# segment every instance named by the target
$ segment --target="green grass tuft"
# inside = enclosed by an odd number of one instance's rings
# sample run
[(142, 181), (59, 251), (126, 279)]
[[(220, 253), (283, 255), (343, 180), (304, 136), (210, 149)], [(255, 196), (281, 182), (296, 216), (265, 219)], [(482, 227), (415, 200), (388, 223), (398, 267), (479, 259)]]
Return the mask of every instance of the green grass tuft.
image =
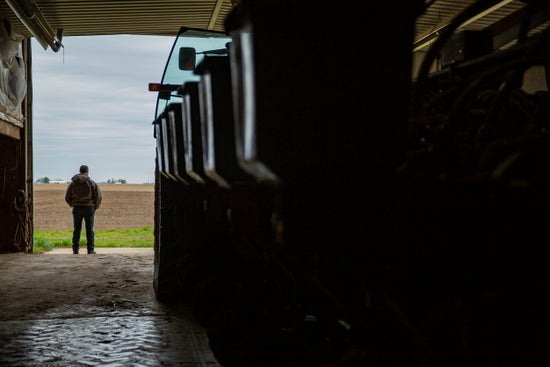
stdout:
[[(95, 231), (95, 248), (108, 247), (114, 248), (117, 247), (154, 247), (154, 231), (152, 227), (146, 226), (141, 228), (135, 228), (122, 230), (110, 229), (102, 231)], [(39, 253), (51, 250), (56, 247), (72, 247), (72, 230), (66, 230), (64, 231), (34, 231), (34, 253)], [(80, 245), (86, 247), (86, 233), (83, 227), (80, 241)]]

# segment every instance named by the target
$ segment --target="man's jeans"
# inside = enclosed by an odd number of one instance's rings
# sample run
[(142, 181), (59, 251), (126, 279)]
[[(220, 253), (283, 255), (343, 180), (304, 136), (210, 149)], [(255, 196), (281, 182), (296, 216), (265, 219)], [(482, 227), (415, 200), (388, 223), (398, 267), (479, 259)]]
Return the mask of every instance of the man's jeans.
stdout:
[(79, 245), (82, 226), (82, 222), (84, 219), (85, 223), (87, 244), (87, 252), (89, 253), (94, 250), (94, 222), (95, 206), (74, 206), (72, 211), (73, 215), (74, 224), (74, 228), (72, 240), (72, 248), (74, 253), (78, 253), (79, 249)]

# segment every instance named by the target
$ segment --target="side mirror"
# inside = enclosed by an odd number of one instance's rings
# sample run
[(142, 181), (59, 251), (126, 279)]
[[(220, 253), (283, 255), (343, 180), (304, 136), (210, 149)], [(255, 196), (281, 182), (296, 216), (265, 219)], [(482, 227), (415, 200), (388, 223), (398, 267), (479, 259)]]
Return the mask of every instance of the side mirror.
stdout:
[(196, 57), (196, 52), (195, 48), (189, 47), (181, 47), (179, 50), (179, 60), (178, 58), (179, 65), (179, 69), (182, 70), (193, 70), (195, 69)]

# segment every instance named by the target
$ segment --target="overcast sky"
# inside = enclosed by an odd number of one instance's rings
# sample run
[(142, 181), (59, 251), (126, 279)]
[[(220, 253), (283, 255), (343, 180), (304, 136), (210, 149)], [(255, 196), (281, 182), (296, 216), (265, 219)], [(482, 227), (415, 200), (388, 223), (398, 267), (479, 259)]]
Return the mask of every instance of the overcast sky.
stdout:
[(147, 90), (149, 82), (160, 82), (167, 57), (175, 37), (118, 35), (114, 36), (66, 37), (62, 41), (64, 47), (56, 53), (49, 48), (45, 50), (33, 39), (32, 45), (33, 119), (34, 179), (43, 178), (69, 180), (78, 170), (81, 163), (90, 166), (90, 176), (97, 182), (104, 182), (110, 179), (125, 179), (129, 183), (154, 183), (155, 143), (152, 126), (157, 94)]

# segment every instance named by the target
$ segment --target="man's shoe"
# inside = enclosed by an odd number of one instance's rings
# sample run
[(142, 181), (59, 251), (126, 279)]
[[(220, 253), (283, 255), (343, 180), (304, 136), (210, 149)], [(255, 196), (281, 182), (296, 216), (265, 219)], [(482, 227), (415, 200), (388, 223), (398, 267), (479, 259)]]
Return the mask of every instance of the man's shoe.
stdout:
[(78, 252), (73, 252), (73, 254), (78, 254)]
[(96, 252), (94, 251), (88, 251), (88, 254), (96, 254)]

